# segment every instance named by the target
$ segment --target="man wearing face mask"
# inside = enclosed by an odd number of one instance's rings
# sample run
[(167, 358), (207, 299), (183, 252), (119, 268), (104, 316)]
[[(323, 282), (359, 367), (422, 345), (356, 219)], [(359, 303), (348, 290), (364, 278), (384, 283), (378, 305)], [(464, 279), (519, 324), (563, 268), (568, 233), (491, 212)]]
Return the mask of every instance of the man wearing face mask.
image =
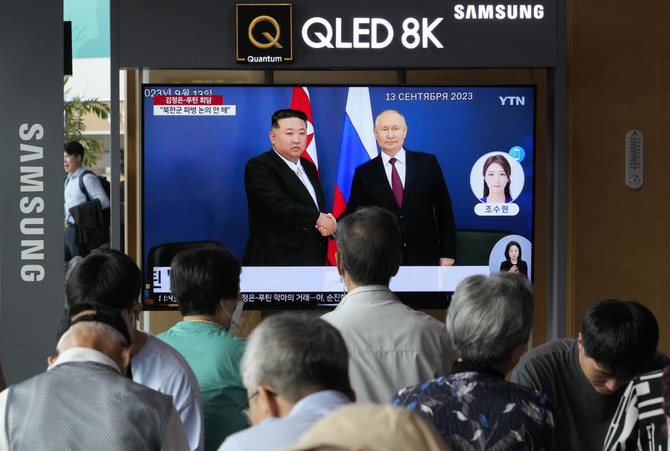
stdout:
[(158, 337), (175, 348), (184, 356), (197, 377), (203, 400), (205, 427), (205, 450), (216, 450), (228, 435), (247, 427), (247, 423), (241, 412), (247, 405), (246, 391), (240, 373), (239, 366), (247, 341), (229, 333), (242, 304), (239, 297), (241, 266), (236, 257), (221, 245), (207, 244), (179, 252), (172, 261), (170, 273), (170, 284), (172, 293), (177, 299), (183, 320)]
[(143, 283), (140, 269), (130, 257), (116, 250), (99, 248), (95, 250), (76, 264), (67, 275), (66, 286), (66, 308), (72, 310), (85, 303), (95, 303), (116, 309), (125, 321), (133, 343), (130, 364), (133, 381), (171, 396), (184, 425), (191, 450), (202, 450), (204, 441), (202, 400), (196, 376), (180, 353), (154, 336), (137, 329), (136, 322), (142, 310), (142, 305), (139, 301)]

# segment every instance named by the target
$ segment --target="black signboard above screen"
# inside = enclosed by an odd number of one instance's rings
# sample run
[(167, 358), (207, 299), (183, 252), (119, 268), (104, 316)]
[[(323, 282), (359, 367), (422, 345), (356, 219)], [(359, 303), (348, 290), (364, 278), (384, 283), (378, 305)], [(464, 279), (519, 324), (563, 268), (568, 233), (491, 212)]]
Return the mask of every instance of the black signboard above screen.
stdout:
[(335, 2), (318, 2), (307, 0), (279, 3), (236, 3), (232, 1), (190, 0), (187, 6), (183, 0), (162, 0), (159, 4), (154, 0), (112, 0), (113, 11), (118, 11), (119, 67), (219, 69), (282, 68), (287, 69), (374, 68), (378, 69), (478, 67), (549, 67), (557, 65), (557, 0), (511, 1), (492, 3), (426, 0), (374, 2), (347, 0)]
[[(373, 132), (374, 116), (387, 109), (401, 110), (409, 126), (405, 148), (436, 155), (451, 197), (456, 229), (456, 267), (403, 266), (391, 282), (391, 289), (405, 301), (421, 307), (444, 308), (457, 283), (469, 275), (501, 271), (509, 242), (516, 241), (532, 280), (533, 263), (534, 153), (535, 88), (526, 86), (319, 86), (143, 85), (143, 266), (148, 285), (148, 308), (174, 306), (169, 287), (169, 258), (155, 259), (157, 253), (165, 244), (209, 240), (221, 242), (242, 260), (249, 235), (247, 201), (244, 185), (244, 167), (249, 159), (269, 150), (270, 117), (275, 110), (292, 107), (309, 112), (309, 157), (317, 164), (328, 210), (338, 215), (349, 196), (354, 169), (377, 155), (378, 149)], [(337, 304), (345, 289), (335, 267), (324, 264), (318, 267), (243, 267), (241, 289), (246, 308), (299, 308)], [(490, 203), (485, 192), (485, 163), (492, 155), (509, 163), (509, 198), (500, 203)]]

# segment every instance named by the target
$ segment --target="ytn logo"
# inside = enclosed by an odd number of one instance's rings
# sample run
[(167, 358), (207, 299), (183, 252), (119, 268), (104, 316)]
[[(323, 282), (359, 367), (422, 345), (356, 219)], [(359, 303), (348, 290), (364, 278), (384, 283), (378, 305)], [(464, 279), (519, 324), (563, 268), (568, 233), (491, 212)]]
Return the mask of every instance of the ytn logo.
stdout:
[(499, 96), (500, 101), (502, 106), (507, 106), (505, 105), (514, 106), (521, 106), (525, 105), (525, 96)]

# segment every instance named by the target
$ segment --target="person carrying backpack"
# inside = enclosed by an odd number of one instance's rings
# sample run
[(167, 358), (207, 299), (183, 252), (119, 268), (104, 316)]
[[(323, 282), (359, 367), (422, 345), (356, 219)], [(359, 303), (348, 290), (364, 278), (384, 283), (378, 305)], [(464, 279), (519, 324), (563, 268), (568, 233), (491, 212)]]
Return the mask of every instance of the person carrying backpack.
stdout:
[(64, 186), (65, 247), (65, 260), (67, 261), (76, 256), (85, 256), (92, 250), (109, 242), (109, 182), (103, 177), (106, 183), (102, 183), (99, 177), (83, 166), (84, 148), (79, 142), (72, 141), (64, 144), (64, 170), (68, 173)]

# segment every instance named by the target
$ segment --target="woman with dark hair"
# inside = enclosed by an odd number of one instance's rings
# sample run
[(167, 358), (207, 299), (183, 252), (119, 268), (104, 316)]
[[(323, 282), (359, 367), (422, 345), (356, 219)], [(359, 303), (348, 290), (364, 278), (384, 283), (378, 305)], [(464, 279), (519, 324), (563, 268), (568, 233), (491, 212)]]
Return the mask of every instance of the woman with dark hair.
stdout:
[(522, 252), (520, 244), (516, 241), (510, 241), (507, 245), (505, 251), (505, 256), (506, 260), (501, 263), (500, 267), (500, 271), (504, 271), (517, 273), (521, 273), (527, 277), (528, 273), (528, 267), (526, 262), (522, 260)]
[(509, 203), (513, 200), (510, 193), (510, 185), (511, 167), (509, 161), (501, 154), (496, 154), (488, 157), (483, 166), (484, 188), (483, 198), (479, 199), (485, 203)]

